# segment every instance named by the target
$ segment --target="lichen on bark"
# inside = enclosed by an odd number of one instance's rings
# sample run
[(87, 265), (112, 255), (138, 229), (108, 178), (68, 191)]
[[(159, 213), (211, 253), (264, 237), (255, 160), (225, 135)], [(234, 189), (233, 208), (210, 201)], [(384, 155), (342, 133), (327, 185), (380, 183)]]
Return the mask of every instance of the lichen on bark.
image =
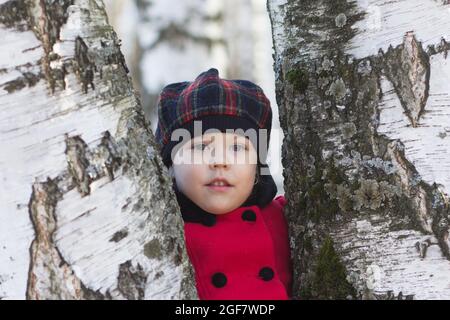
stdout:
[(313, 297), (319, 299), (356, 299), (356, 291), (347, 279), (347, 272), (334, 248), (333, 240), (329, 237), (327, 237), (322, 244), (318, 256), (311, 287), (304, 286), (302, 289), (302, 296), (307, 299)]
[[(138, 299), (157, 297), (191, 299), (196, 298), (193, 272), (184, 247), (182, 221), (169, 178), (160, 158), (149, 124), (145, 120), (138, 96), (132, 86), (117, 36), (109, 24), (101, 1), (28, 0), (3, 2), (0, 6), (0, 22), (11, 34), (23, 32), (39, 44), (22, 52), (30, 53), (30, 62), (16, 67), (13, 62), (6, 68), (0, 70), (0, 75), (19, 73), (20, 77), (7, 82), (2, 87), (13, 97), (20, 94), (25, 100), (31, 96), (29, 109), (39, 115), (39, 121), (32, 126), (44, 124), (45, 129), (33, 145), (26, 145), (27, 152), (34, 149), (51, 150), (43, 157), (34, 155), (29, 175), (35, 177), (29, 203), (30, 221), (25, 219), (24, 223), (33, 223), (35, 238), (23, 260), (30, 259), (28, 275), (23, 275), (24, 283), (28, 280), (26, 296), (31, 299)], [(90, 221), (97, 221), (91, 225), (106, 225), (97, 230), (98, 239), (90, 239), (97, 244), (79, 245), (86, 239), (75, 238), (86, 230)], [(114, 211), (103, 220), (97, 217), (102, 206), (111, 206)], [(95, 279), (97, 264), (88, 262), (95, 261), (108, 266), (99, 279)], [(136, 190), (124, 197), (124, 202), (115, 207), (115, 202), (125, 191)], [(35, 111), (33, 107), (47, 105), (54, 108)], [(111, 196), (115, 200), (108, 203), (107, 189), (112, 190)], [(48, 162), (54, 159), (55, 167), (49, 167)], [(87, 204), (87, 208), (81, 209), (81, 203)], [(155, 242), (146, 246), (152, 238)]]
[[(380, 122), (379, 104), (383, 95), (381, 82), (384, 77), (392, 80), (400, 94), (404, 94), (404, 106), (414, 122), (420, 118), (427, 98), (429, 85), (429, 53), (447, 52), (449, 46), (443, 42), (425, 51), (412, 33), (405, 33), (404, 43), (376, 55), (356, 59), (345, 51), (357, 31), (354, 25), (366, 16), (357, 9), (356, 2), (339, 1), (335, 4), (328, 1), (288, 1), (277, 9), (269, 5), (271, 20), (278, 33), (273, 34), (276, 48), (275, 63), (277, 101), (279, 105), (280, 122), (285, 138), (282, 151), (287, 205), (286, 209), (294, 261), (294, 297), (323, 298), (318, 292), (311, 289), (317, 280), (315, 268), (325, 252), (320, 250), (329, 235), (343, 267), (339, 273), (352, 273), (347, 282), (355, 288), (355, 297), (376, 298), (372, 287), (364, 285), (366, 258), (350, 254), (353, 243), (347, 234), (355, 222), (373, 219), (378, 224), (382, 222), (387, 226), (386, 232), (413, 231), (436, 237), (443, 254), (448, 257), (448, 200), (439, 190), (438, 186), (426, 184), (406, 157), (401, 143), (377, 132)], [(396, 293), (384, 294), (377, 292), (378, 297), (397, 297)], [(404, 292), (402, 297), (411, 297), (412, 293)]]

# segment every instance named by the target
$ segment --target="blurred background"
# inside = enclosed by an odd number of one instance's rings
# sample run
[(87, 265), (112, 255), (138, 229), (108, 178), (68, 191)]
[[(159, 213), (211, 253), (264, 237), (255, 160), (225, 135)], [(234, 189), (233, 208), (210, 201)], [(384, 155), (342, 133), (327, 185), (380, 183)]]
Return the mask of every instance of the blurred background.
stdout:
[(271, 102), (273, 113), (273, 119), (268, 161), (271, 172), (278, 188), (278, 194), (284, 194), (281, 158), (281, 148), (283, 135), (279, 125), (278, 112), (275, 96), (275, 83), (273, 67), (273, 56), (271, 27), (265, 0), (131, 0), (104, 0), (107, 8), (110, 23), (115, 29), (122, 43), (121, 47), (136, 88), (140, 92), (145, 114), (155, 133), (157, 122), (156, 99), (161, 89), (169, 83), (194, 80), (197, 75), (213, 67), (218, 69), (221, 78), (250, 80), (261, 86)]

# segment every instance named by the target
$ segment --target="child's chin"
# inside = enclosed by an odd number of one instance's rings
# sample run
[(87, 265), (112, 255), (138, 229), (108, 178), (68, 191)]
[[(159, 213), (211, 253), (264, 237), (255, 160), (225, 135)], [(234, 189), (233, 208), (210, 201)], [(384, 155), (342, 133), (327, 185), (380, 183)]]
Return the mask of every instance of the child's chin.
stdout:
[(214, 206), (207, 210), (207, 211), (213, 214), (219, 215), (228, 213), (229, 212), (235, 209), (227, 206)]
[(227, 207), (228, 208), (223, 208), (215, 210), (214, 211), (215, 213), (213, 214), (223, 214), (228, 213), (234, 210), (235, 209), (237, 208), (233, 208)]

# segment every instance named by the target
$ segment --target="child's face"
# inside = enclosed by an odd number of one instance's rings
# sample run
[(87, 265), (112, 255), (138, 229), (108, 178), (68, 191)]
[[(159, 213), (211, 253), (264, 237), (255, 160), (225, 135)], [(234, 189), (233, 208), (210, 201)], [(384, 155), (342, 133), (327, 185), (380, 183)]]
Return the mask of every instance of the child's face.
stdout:
[[(251, 141), (244, 136), (237, 134), (216, 132), (208, 133), (190, 140), (179, 149), (173, 158), (173, 169), (178, 189), (202, 209), (214, 214), (223, 214), (238, 208), (250, 195), (254, 185), (257, 165), (257, 152)], [(220, 187), (211, 185), (212, 180), (216, 178), (224, 178), (230, 186)]]

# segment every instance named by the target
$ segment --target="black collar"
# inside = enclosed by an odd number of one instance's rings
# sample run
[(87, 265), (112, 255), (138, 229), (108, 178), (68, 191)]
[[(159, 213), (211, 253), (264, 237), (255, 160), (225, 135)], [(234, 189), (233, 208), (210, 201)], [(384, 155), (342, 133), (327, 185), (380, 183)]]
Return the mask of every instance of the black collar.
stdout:
[[(175, 182), (173, 182), (173, 189), (176, 195), (182, 216), (183, 220), (186, 222), (192, 222), (201, 223), (207, 225), (214, 225), (215, 221), (215, 215), (202, 209), (191, 200), (178, 189)], [(256, 205), (262, 209), (273, 200), (277, 192), (277, 187), (271, 175), (261, 175), (258, 182), (254, 187), (250, 196), (240, 207)]]

